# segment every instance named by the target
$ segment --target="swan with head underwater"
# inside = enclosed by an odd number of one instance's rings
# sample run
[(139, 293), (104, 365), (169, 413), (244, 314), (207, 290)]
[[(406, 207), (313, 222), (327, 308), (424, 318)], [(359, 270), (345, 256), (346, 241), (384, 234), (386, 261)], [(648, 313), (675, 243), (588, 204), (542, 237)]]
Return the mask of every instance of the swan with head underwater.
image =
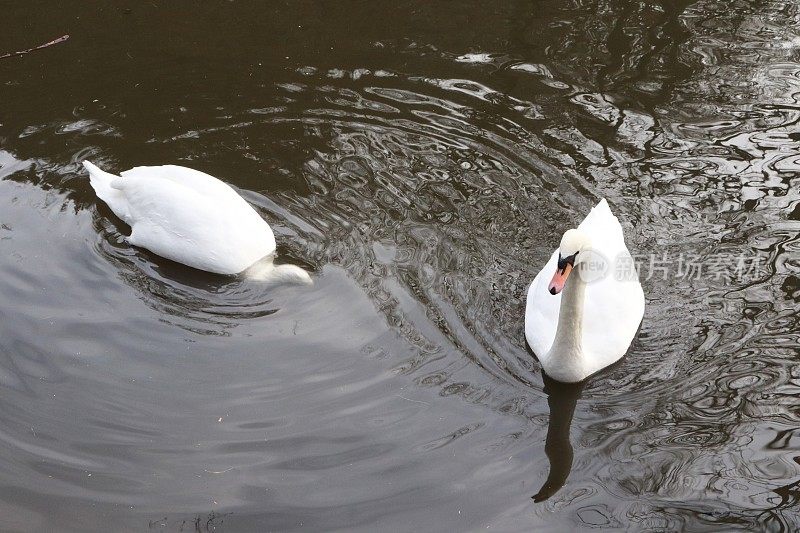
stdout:
[(633, 260), (625, 244), (622, 227), (603, 198), (591, 211), (576, 229), (569, 229), (564, 234), (559, 247), (542, 270), (537, 275), (528, 290), (525, 318), (525, 333), (528, 343), (540, 361), (546, 374), (557, 381), (571, 383), (579, 382), (619, 360), (627, 351), (643, 318), (645, 303), (644, 294), (633, 264)]
[(84, 161), (83, 165), (89, 173), (91, 184), (97, 195), (121, 219), (132, 228), (131, 235), (126, 239), (130, 244), (146, 249), (158, 255), (197, 269), (224, 275), (244, 274), (247, 278), (271, 282), (288, 282), (311, 284), (312, 280), (306, 271), (294, 265), (274, 265), (272, 261), (276, 248), (276, 241), (271, 228), (245, 200), (231, 187), (218, 179), (199, 171), (176, 165), (135, 167), (116, 176), (100, 169), (89, 161)]

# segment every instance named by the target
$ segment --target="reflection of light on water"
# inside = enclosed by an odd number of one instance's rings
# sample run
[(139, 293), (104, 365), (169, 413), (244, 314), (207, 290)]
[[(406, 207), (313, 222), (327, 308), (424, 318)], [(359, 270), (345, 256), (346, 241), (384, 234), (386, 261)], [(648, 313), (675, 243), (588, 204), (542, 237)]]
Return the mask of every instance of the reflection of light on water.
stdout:
[(27, 167), (32, 163), (29, 161), (19, 160), (12, 154), (4, 150), (0, 150), (0, 180), (18, 171), (24, 170)]

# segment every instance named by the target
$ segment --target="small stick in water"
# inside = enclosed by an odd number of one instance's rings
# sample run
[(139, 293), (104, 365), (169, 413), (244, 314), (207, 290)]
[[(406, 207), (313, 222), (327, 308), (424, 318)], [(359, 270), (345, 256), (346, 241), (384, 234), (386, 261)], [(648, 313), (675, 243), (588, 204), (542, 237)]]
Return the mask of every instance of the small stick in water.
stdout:
[(53, 40), (35, 47), (28, 49), (20, 51), (5, 53), (7, 54), (0, 55), (0, 59), (22, 55), (41, 49), (63, 42), (69, 39), (69, 35), (66, 34)]

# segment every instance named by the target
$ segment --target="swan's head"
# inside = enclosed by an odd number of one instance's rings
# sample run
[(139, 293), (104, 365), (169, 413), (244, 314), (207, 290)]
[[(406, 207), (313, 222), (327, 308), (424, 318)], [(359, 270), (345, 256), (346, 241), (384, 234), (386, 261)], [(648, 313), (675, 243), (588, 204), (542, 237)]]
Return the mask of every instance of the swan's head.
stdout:
[(301, 284), (302, 285), (313, 285), (313, 280), (307, 271), (295, 265), (284, 264), (275, 266), (269, 278), (272, 281)]
[(272, 257), (250, 267), (244, 274), (247, 278), (262, 282), (273, 283), (292, 283), (306, 285), (313, 285), (313, 281), (308, 272), (298, 266), (287, 264), (275, 265), (272, 261)]
[(556, 271), (548, 287), (550, 293), (553, 295), (560, 293), (563, 289), (568, 277), (575, 266), (576, 262), (580, 262), (579, 252), (590, 249), (590, 239), (585, 233), (578, 229), (569, 229), (564, 234), (561, 241)]

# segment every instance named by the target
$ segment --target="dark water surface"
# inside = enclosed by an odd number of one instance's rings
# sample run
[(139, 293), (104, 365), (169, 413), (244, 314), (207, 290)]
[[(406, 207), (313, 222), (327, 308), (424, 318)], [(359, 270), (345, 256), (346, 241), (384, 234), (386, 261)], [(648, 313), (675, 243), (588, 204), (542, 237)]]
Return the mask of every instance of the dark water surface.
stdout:
[[(68, 41), (0, 61), (0, 529), (7, 531), (334, 531), (560, 531), (595, 528), (642, 530), (796, 530), (800, 525), (800, 327), (800, 8), (791, 2), (205, 2), (19, 2), (2, 9), (0, 53), (22, 51), (69, 33)], [(314, 272), (314, 287), (273, 287), (196, 272), (125, 244), (126, 227), (95, 199), (79, 162), (87, 157), (114, 172), (141, 164), (177, 163), (206, 171), (238, 187), (275, 229), (281, 260), (302, 264)], [(602, 196), (624, 222), (630, 249), (638, 256), (648, 304), (642, 329), (626, 359), (578, 388), (548, 382), (523, 342), (524, 290), (566, 230)]]

